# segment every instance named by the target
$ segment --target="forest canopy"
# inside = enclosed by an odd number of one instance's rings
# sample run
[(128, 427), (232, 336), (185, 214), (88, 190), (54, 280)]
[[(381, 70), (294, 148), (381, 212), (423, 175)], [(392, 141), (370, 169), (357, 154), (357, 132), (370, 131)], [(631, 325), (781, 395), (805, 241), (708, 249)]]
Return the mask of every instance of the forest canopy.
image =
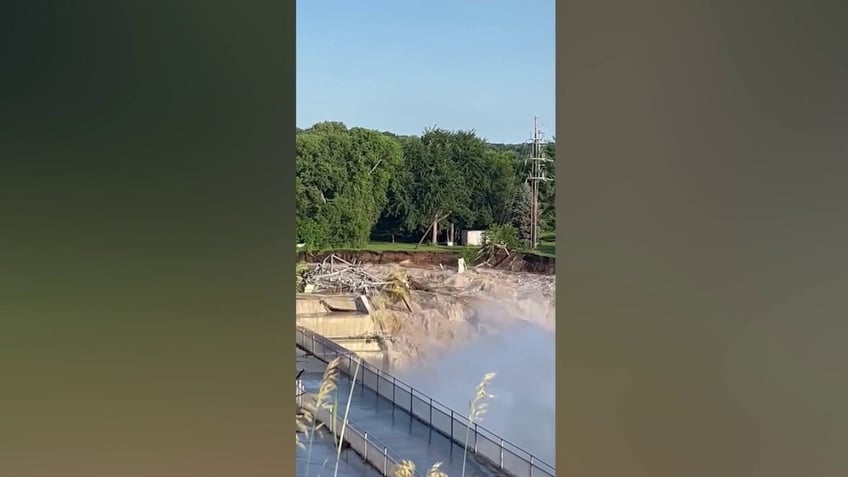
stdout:
[[(440, 241), (446, 237), (448, 223), (457, 229), (487, 230), (499, 226), (514, 226), (519, 240), (526, 242), (529, 238), (531, 202), (528, 179), (530, 147), (526, 144), (490, 144), (471, 130), (450, 131), (437, 128), (427, 129), (419, 136), (403, 136), (327, 121), (296, 132), (296, 239), (311, 249), (363, 247), (371, 240), (392, 240), (417, 242), (427, 233), (431, 234), (434, 221), (439, 223), (436, 234)], [(540, 230), (552, 230), (555, 226), (554, 194), (555, 180), (540, 183), (539, 204)], [(544, 164), (545, 176), (555, 179), (555, 140), (544, 144), (545, 157), (553, 160)]]

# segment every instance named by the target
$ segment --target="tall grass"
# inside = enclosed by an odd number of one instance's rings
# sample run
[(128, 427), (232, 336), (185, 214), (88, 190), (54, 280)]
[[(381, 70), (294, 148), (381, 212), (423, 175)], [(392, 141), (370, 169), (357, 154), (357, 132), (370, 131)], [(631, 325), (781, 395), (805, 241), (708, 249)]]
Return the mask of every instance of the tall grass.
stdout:
[(470, 436), (471, 426), (481, 420), (487, 409), (488, 404), (486, 401), (494, 396), (488, 392), (488, 388), (495, 376), (495, 373), (487, 373), (475, 389), (475, 395), (469, 403), (469, 409), (467, 418), (469, 423), (466, 427), (466, 436), (464, 442), (464, 448), (462, 468), (462, 477), (466, 476), (466, 468), (468, 449), (468, 441)]
[[(487, 400), (495, 397), (487, 391), (496, 373), (487, 373), (476, 387), (474, 397), (469, 401), (468, 420), (470, 424), (467, 426), (462, 466), (462, 477), (465, 477), (471, 425), (480, 421), (487, 408)], [(337, 389), (337, 384), (339, 373), (340, 358), (337, 357), (328, 363), (323, 375), (315, 401), (315, 409), (335, 410), (339, 401), (331, 402), (330, 398)], [(309, 477), (309, 472), (314, 436), (325, 424), (319, 422), (313, 414), (303, 410), (303, 418), (296, 419), (296, 446), (307, 451), (307, 458), (305, 476)], [(362, 362), (357, 359), (357, 365), (352, 378), (344, 414), (341, 431), (338, 437), (336, 459), (333, 477), (338, 477), (339, 465), (345, 432), (349, 421), (349, 411), (357, 376)], [(412, 461), (404, 460), (393, 469), (393, 477), (417, 477), (416, 466)], [(425, 477), (449, 477), (446, 473), (441, 471), (442, 462), (437, 462), (426, 472)], [(300, 438), (301, 433), (308, 437), (308, 446), (304, 445)], [(311, 426), (305, 425), (304, 420), (310, 422)]]
[[(394, 477), (416, 477), (416, 467), (413, 462), (404, 460), (396, 467), (393, 473)], [(440, 468), (442, 464), (441, 462), (437, 462), (430, 468), (426, 474), (426, 477), (448, 477), (446, 473), (441, 472)]]
[(333, 476), (337, 476), (343, 442), (346, 429), (349, 421), (348, 417), (351, 403), (358, 373), (361, 366), (362, 360), (359, 359), (353, 375), (351, 381), (348, 399), (346, 405), (341, 431), (338, 439), (338, 443), (335, 467)]
[[(337, 357), (328, 363), (328, 365), (324, 372), (317, 396), (315, 406), (316, 410), (321, 409), (331, 410), (331, 406), (328, 399), (333, 392), (337, 387), (337, 383), (339, 372), (340, 358)], [(318, 422), (314, 414), (310, 414), (307, 419), (311, 420), (312, 428), (309, 434), (309, 445), (307, 449), (307, 459), (305, 473), (308, 477), (314, 440), (315, 433), (319, 431), (324, 424)]]

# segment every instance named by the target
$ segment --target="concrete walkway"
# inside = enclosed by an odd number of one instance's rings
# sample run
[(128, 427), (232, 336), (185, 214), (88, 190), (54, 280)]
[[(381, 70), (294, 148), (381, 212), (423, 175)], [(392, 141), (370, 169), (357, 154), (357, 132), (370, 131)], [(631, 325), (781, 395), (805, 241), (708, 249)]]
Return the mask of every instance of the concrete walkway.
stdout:
[[(433, 464), (442, 461), (441, 470), (451, 476), (462, 476), (463, 448), (383, 398), (372, 391), (357, 384), (354, 390), (348, 417), (349, 422), (361, 429), (367, 430), (368, 435), (384, 443), (393, 453), (401, 458), (414, 462), (420, 475), (424, 475)], [(338, 415), (343, 416), (350, 389), (350, 379), (342, 374), (338, 379), (337, 388), (330, 400), (339, 403)], [(475, 462), (473, 455), (469, 453), (466, 466), (466, 477), (489, 477), (497, 474)], [(307, 392), (317, 392), (322, 378), (322, 372), (307, 372), (302, 377)], [(315, 369), (321, 365), (310, 363), (309, 368)], [(320, 361), (315, 358), (305, 358), (309, 360)]]

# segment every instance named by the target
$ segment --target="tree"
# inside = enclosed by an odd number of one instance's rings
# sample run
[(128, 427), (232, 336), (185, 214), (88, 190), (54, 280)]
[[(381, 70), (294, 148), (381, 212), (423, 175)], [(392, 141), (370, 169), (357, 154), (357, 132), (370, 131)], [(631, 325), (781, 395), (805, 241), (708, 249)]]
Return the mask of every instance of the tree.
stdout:
[(526, 247), (529, 247), (532, 233), (532, 191), (530, 185), (525, 181), (519, 189), (516, 195), (516, 199), (513, 211), (511, 223), (516, 232), (519, 243)]
[(556, 148), (555, 137), (552, 142), (546, 143), (543, 150), (546, 158), (551, 160), (545, 163), (543, 169), (548, 180), (541, 183), (539, 198), (540, 228), (544, 230), (554, 230), (556, 226), (556, 210), (555, 206), (556, 186)]
[(426, 130), (422, 138), (410, 138), (404, 142), (405, 160), (411, 174), (411, 180), (409, 193), (410, 207), (406, 222), (408, 228), (417, 228), (432, 232), (431, 242), (436, 243), (438, 235), (438, 225), (441, 220), (457, 212), (463, 213), (468, 205), (468, 190), (457, 163), (452, 156), (452, 138), (449, 132), (438, 129)]
[[(486, 188), (482, 206), (489, 208), (492, 217), (497, 224), (509, 222), (512, 218), (515, 199), (521, 184), (518, 179), (516, 173), (514, 153), (489, 149), (487, 153), (486, 167), (487, 175), (482, 185)], [(478, 225), (482, 229), (488, 229), (492, 224), (488, 223), (482, 223)]]
[(377, 221), (387, 201), (387, 193), (392, 176), (402, 164), (401, 150), (396, 142), (378, 132), (360, 128), (348, 129), (341, 123), (325, 122), (314, 126), (297, 137), (296, 174), (296, 198), (297, 202), (296, 225), (298, 239), (312, 248), (352, 246), (357, 247), (363, 246), (368, 242), (372, 228)]
[[(449, 131), (437, 128), (427, 129), (419, 136), (404, 136), (362, 128), (349, 128), (342, 122), (326, 121), (297, 132), (296, 171), (296, 228), (298, 240), (311, 249), (322, 248), (361, 247), (374, 237), (384, 239), (397, 236), (406, 241), (417, 241), (426, 234), (434, 244), (443, 233), (444, 220), (466, 229), (492, 230), (507, 225), (514, 227), (522, 241), (529, 237), (529, 199), (525, 182), (527, 171), (523, 163), (527, 145), (491, 145), (472, 130)], [(554, 182), (540, 184), (541, 225), (544, 229), (555, 226), (554, 199)], [(548, 158), (555, 158), (555, 144), (547, 144), (546, 151)], [(554, 162), (544, 165), (547, 176), (554, 177)]]

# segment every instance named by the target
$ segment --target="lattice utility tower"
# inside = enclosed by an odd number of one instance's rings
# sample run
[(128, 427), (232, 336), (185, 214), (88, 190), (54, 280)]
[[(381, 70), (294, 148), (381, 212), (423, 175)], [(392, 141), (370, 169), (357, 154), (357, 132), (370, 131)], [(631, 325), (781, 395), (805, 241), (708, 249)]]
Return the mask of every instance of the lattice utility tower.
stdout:
[(528, 180), (531, 182), (532, 193), (531, 202), (531, 231), (530, 244), (533, 249), (538, 248), (539, 242), (539, 186), (540, 182), (550, 180), (546, 176), (542, 164), (546, 162), (550, 162), (550, 159), (545, 158), (543, 148), (544, 144), (543, 139), (544, 135), (540, 128), (538, 118), (535, 116), (533, 136), (530, 142), (531, 146), (531, 153), (528, 159), (530, 162), (530, 168)]

